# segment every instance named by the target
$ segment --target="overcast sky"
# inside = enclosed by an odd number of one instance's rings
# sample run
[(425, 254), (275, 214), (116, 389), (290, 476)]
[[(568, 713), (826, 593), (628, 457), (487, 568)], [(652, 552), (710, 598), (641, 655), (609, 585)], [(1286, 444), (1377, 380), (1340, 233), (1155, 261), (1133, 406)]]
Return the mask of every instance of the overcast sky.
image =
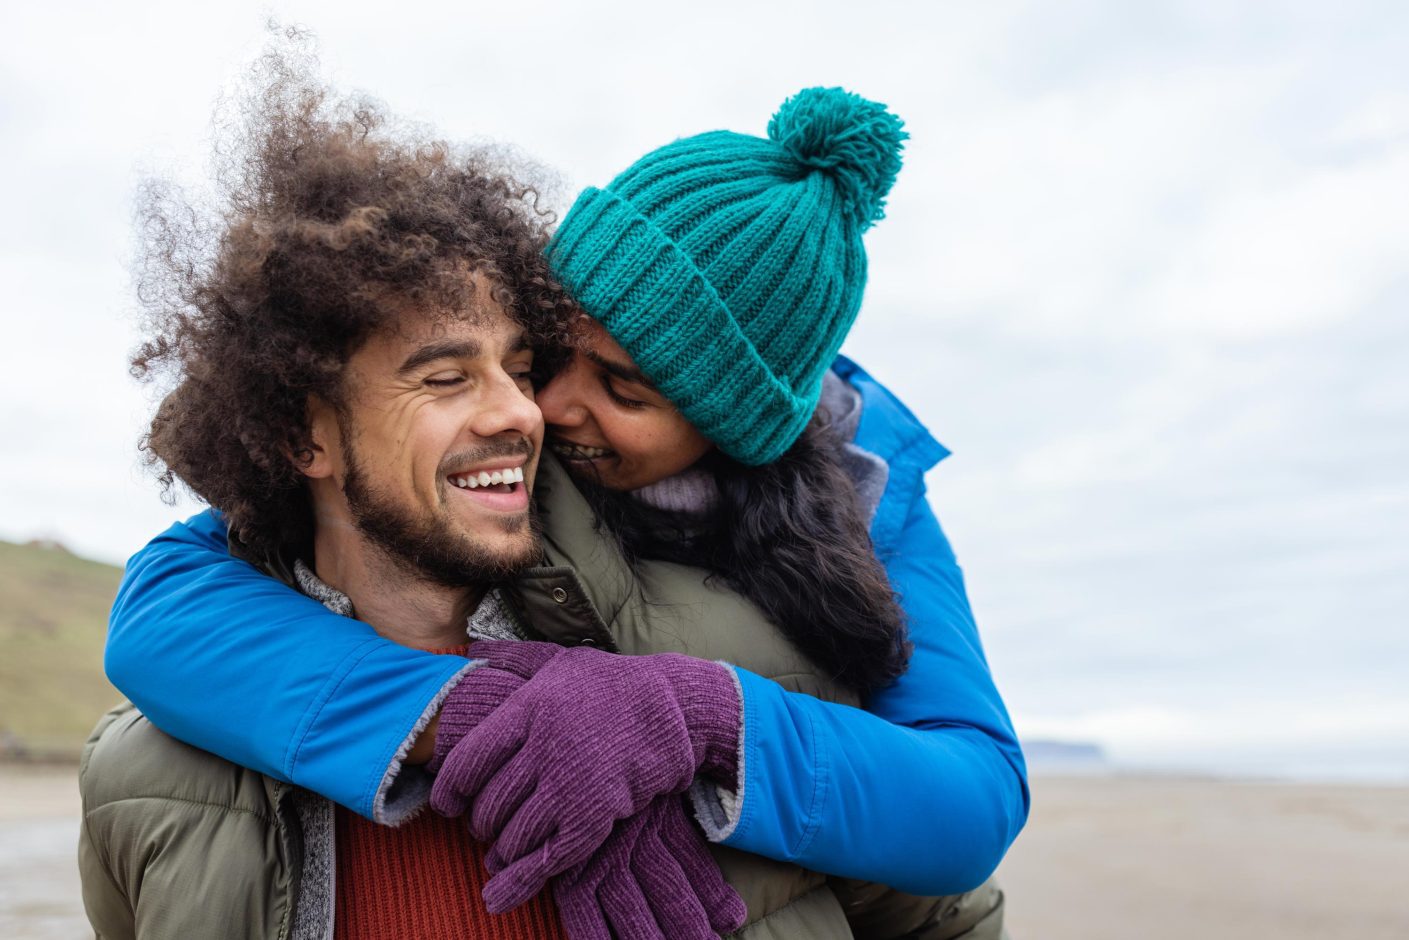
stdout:
[(458, 140), (508, 141), (560, 174), (561, 202), (677, 136), (718, 128), (762, 134), (774, 108), (799, 87), (838, 84), (890, 104), (913, 134), (887, 218), (868, 234), (872, 282), (847, 351), (900, 393), (955, 454), (930, 477), (932, 499), (963, 563), (991, 660), (1023, 733), (1099, 739), (1120, 761), (1242, 770), (1409, 773), (1409, 65), (1409, 7), (1401, 3), (868, 3), (533, 3), (148, 3), (8, 4), (0, 15), (0, 172), (5, 216), (0, 229), (0, 441), (0, 538), (56, 537), (81, 553), (118, 562), (189, 507), (165, 507), (134, 453), (151, 401), (126, 373), (125, 356), (137, 340), (129, 275), (133, 189), (145, 171), (201, 180), (209, 147), (211, 106), (260, 49), (267, 12), (316, 31), (328, 76)]

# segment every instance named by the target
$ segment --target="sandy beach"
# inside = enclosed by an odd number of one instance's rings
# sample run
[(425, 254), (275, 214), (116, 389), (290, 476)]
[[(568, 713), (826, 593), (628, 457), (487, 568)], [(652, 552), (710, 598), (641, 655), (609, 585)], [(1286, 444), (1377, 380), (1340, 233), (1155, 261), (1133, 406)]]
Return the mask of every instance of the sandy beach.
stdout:
[(0, 764), (0, 937), (16, 940), (76, 940), (93, 937), (82, 909), (75, 858), (80, 811), (75, 767), (26, 767)]
[[(1173, 940), (1235, 938), (1402, 940), (1409, 936), (1409, 788), (1324, 786), (1149, 777), (1036, 777), (1033, 818), (999, 873), (1009, 896), (1008, 921), (1013, 940)], [(73, 859), (80, 807), (72, 769), (0, 767), (0, 937), (16, 940), (75, 940), (92, 935), (83, 916)]]
[(1009, 897), (1008, 922), (1014, 940), (1174, 940), (1234, 938), (1401, 940), (1409, 937), (1409, 788), (1333, 786), (1147, 777), (1037, 777), (1032, 818), (999, 872)]

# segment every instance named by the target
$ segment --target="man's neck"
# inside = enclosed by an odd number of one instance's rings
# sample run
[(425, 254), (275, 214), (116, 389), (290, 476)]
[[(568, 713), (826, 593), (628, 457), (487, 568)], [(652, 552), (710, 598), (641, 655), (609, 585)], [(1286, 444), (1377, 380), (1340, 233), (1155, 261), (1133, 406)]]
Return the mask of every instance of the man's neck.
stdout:
[(405, 646), (424, 649), (443, 648), (467, 643), (466, 622), (486, 593), (482, 584), (451, 588), (416, 576), (349, 527), (320, 525), (315, 537), (313, 569), (319, 579), (349, 597), (358, 619), (368, 623), (381, 635)]

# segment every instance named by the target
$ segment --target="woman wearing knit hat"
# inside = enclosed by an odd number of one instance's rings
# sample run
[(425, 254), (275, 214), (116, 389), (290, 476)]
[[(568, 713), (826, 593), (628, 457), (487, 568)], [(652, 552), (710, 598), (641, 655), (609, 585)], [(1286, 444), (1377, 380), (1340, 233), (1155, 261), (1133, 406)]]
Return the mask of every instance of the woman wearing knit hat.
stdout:
[[(837, 89), (807, 89), (784, 104), (762, 138), (719, 131), (677, 141), (645, 156), (605, 188), (586, 190), (565, 218), (549, 250), (555, 270), (593, 319), (572, 362), (538, 393), (557, 454), (577, 478), (586, 500), (545, 461), (539, 491), (548, 561), (575, 566), (592, 607), (571, 629), (552, 625), (578, 599), (556, 587), (546, 605), (514, 586), (508, 596), (537, 635), (580, 645), (528, 658), (523, 642), (479, 642), (470, 655), (524, 682), (486, 719), (473, 670), (446, 694), (434, 742), (437, 809), (466, 811), (476, 833), (493, 840), (499, 907), (521, 899), (592, 852), (612, 824), (687, 786), (706, 834), (727, 877), (748, 903), (746, 936), (998, 936), (1001, 898), (991, 887), (964, 895), (990, 875), (1026, 818), (1028, 799), (1022, 755), (986, 665), (954, 557), (924, 497), (923, 473), (947, 454), (905, 407), (838, 350), (858, 311), (867, 271), (862, 233), (878, 220), (900, 164), (901, 123), (882, 106)], [(114, 627), (122, 659), (144, 658), (143, 631), (200, 633), (216, 617), (224, 629), (302, 631), (326, 643), (325, 617), (316, 611), (243, 603), (253, 571), (233, 563), (203, 568), (200, 610), (181, 607), (174, 582), (126, 584), (163, 623)], [(239, 712), (187, 703), (152, 670), (120, 684), (140, 705), (191, 706), (213, 727), (194, 742), (218, 750), (233, 740), (277, 769), (293, 742), (236, 721)], [(387, 690), (353, 666), (320, 708), (361, 727), (411, 727), (429, 703)], [(330, 780), (389, 780), (402, 768), (378, 749), (330, 751), (304, 742), (326, 795), (371, 816), (379, 790), (331, 792)], [(237, 689), (268, 673), (228, 659), (198, 667)], [(648, 936), (688, 934), (643, 899), (657, 921), (612, 925)], [(215, 523), (195, 521), (190, 545), (168, 541), (147, 551), (201, 553)], [(156, 655), (200, 654), (201, 644), (163, 643)], [(612, 544), (597, 538), (588, 505), (612, 533)], [(605, 936), (606, 925), (579, 921), (580, 935)], [(612, 747), (583, 747), (609, 728)]]
[(755, 466), (776, 460), (792, 445), (816, 409), (822, 382), (859, 310), (868, 270), (861, 235), (883, 216), (884, 200), (901, 166), (902, 123), (884, 107), (838, 89), (808, 89), (786, 102), (770, 123), (767, 139), (722, 130), (679, 140), (642, 157), (604, 189), (588, 188), (567, 214), (549, 249), (554, 270), (587, 312), (595, 318), (694, 427), (738, 461)]

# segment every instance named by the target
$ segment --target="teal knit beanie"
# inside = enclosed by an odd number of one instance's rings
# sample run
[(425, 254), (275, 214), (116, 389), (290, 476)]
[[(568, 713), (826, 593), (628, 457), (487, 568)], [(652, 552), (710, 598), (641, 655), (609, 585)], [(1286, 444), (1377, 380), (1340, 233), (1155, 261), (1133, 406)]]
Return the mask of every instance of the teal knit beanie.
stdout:
[(795, 442), (817, 407), (823, 378), (858, 313), (868, 270), (861, 234), (883, 215), (884, 200), (901, 166), (902, 122), (883, 106), (837, 88), (809, 88), (788, 99), (769, 122), (767, 139), (720, 130), (681, 139), (645, 155), (603, 189), (587, 188), (567, 213), (548, 250), (553, 269), (586, 311), (598, 320), (695, 427), (735, 459), (754, 465), (774, 461)]

